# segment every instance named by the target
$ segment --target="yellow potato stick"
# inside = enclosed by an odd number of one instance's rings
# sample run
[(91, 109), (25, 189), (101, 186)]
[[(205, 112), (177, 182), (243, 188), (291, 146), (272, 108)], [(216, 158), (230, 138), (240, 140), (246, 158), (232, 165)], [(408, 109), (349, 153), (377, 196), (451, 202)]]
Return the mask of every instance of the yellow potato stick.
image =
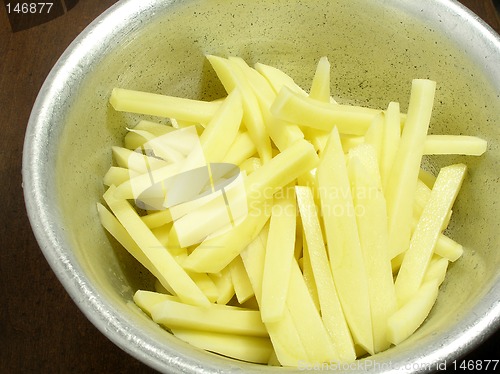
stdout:
[(155, 267), (130, 235), (129, 233), (112, 213), (102, 204), (98, 203), (97, 208), (101, 224), (128, 252), (155, 276), (159, 275), (158, 274)]
[(332, 273), (341, 304), (355, 343), (360, 345), (370, 353), (374, 353), (367, 274), (361, 248), (350, 185), (343, 151), (341, 145), (338, 131), (335, 127), (331, 133), (327, 146), (322, 154), (317, 171), (318, 188), (320, 193), (321, 211)]
[(319, 301), (321, 316), (324, 325), (333, 343), (334, 349), (334, 355), (329, 359), (341, 362), (349, 362), (354, 361), (356, 357), (353, 342), (336, 290), (332, 275), (314, 200), (311, 189), (307, 187), (297, 186), (296, 189), (297, 201), (307, 246), (308, 258), (312, 271)]
[(124, 147), (131, 150), (135, 150), (139, 148), (145, 144), (149, 140), (153, 139), (156, 136), (144, 130), (139, 130), (127, 128), (128, 132), (124, 138)]
[(144, 120), (140, 120), (134, 128), (134, 130), (139, 130), (146, 131), (151, 134), (157, 137), (164, 135), (175, 130), (175, 128), (170, 125), (160, 124), (160, 123)]
[(454, 262), (460, 258), (463, 254), (464, 250), (463, 251), (463, 246), (447, 236), (443, 234), (440, 234), (434, 249), (434, 253), (442, 257), (446, 258), (449, 262)]
[(166, 210), (161, 210), (152, 212), (147, 214), (148, 215), (141, 216), (141, 220), (151, 229), (153, 229), (164, 225), (168, 223), (172, 222), (172, 217), (169, 209), (164, 209)]
[(324, 325), (320, 315), (313, 302), (303, 278), (303, 276), (295, 259), (292, 262), (290, 281), (287, 298), (287, 307), (290, 313), (305, 350), (310, 363), (315, 363), (328, 362), (338, 356), (329, 334)]
[(183, 269), (176, 261), (169, 251), (165, 249), (151, 231), (142, 221), (137, 213), (127, 200), (118, 199), (114, 196), (115, 188), (111, 186), (103, 196), (106, 202), (118, 220), (129, 233), (132, 238), (137, 244), (149, 261), (151, 266), (150, 270), (160, 281), (167, 289), (171, 287), (179, 298), (185, 302), (195, 305), (208, 305), (209, 301), (200, 289)]
[(487, 149), (487, 141), (478, 137), (461, 135), (427, 135), (425, 142), (423, 153), (427, 155), (436, 155), (455, 154), (462, 155), (481, 156)]
[(286, 298), (288, 291), (292, 263), (294, 256), (296, 232), (296, 201), (293, 186), (288, 185), (274, 199), (270, 221), (267, 243), (262, 286), (261, 314), (263, 322), (274, 322), (280, 319), (283, 315), (286, 304)]
[(246, 78), (239, 69), (235, 69), (233, 65), (226, 59), (217, 56), (210, 55), (206, 56), (216, 73), (228, 94), (238, 87), (242, 96), (243, 111), (243, 121), (248, 131), (250, 136), (255, 144), (260, 157), (265, 164), (272, 156), (271, 151), (271, 142), (267, 133), (261, 111), (257, 99), (252, 91), (251, 87)]
[(118, 166), (129, 169), (133, 171), (141, 174), (146, 173), (151, 170), (153, 170), (170, 165), (166, 161), (138, 152), (130, 150), (126, 148), (114, 146), (112, 147), (113, 155), (114, 159)]
[(188, 329), (172, 328), (172, 333), (182, 340), (192, 345), (202, 349), (236, 359), (256, 363), (267, 364), (273, 352), (272, 344), (268, 338), (214, 332), (200, 331), (194, 328)]
[(387, 201), (387, 210), (389, 226), (389, 247), (393, 258), (408, 248), (410, 237), (412, 214), (412, 204), (417, 184), (424, 144), (428, 129), (432, 110), (436, 83), (433, 81), (421, 79), (414, 79), (412, 85), (408, 113), (392, 168), (387, 182), (385, 194)]
[(460, 188), (465, 175), (466, 166), (462, 164), (457, 164), (442, 168), (439, 173), (431, 193), (431, 196), (424, 209), (412, 236), (411, 241), (400, 268), (395, 284), (399, 305), (401, 306), (408, 302), (415, 294), (421, 285), (427, 267), (431, 258), (444, 221), (454, 202)]
[(160, 303), (168, 300), (175, 301), (179, 301), (179, 298), (175, 296), (169, 295), (162, 293), (143, 290), (139, 290), (135, 292), (133, 297), (134, 303), (138, 306), (147, 314), (151, 317), (151, 310), (153, 306)]
[(330, 64), (327, 57), (323, 56), (319, 60), (311, 86), (309, 97), (321, 101), (326, 102), (330, 102)]
[(297, 260), (298, 263), (301, 268), (306, 285), (315, 306), (319, 313), (320, 311), (320, 306), (317, 288), (316, 283), (314, 277), (313, 271), (306, 239), (304, 237), (303, 242), (303, 249), (302, 254), (304, 255)]
[[(200, 273), (187, 271), (188, 274), (195, 283), (205, 295), (210, 302), (213, 303), (217, 302), (220, 296), (219, 290), (214, 282), (208, 274), (204, 273)], [(181, 263), (182, 265), (182, 261), (178, 261)], [(175, 258), (178, 259), (178, 257)]]
[(209, 305), (208, 307), (196, 306), (170, 300), (166, 300), (162, 302), (154, 305), (151, 309), (151, 315), (154, 321), (168, 328), (176, 327), (233, 334), (267, 337), (268, 333), (260, 318), (260, 313), (257, 311), (240, 308), (217, 306), (217, 307)]
[(421, 286), (419, 288), (412, 298), (406, 303), (395, 313), (388, 319), (388, 331), (387, 335), (390, 342), (397, 345), (409, 337), (424, 321), (428, 315), (437, 298), (439, 285), (437, 280), (432, 280), (425, 283)]
[(120, 88), (114, 88), (111, 94), (110, 102), (115, 110), (133, 113), (143, 114), (188, 121), (198, 123), (208, 123), (221, 104), (217, 102), (208, 102), (144, 92), (131, 90)]
[(386, 338), (388, 317), (396, 311), (397, 303), (393, 280), (390, 254), (388, 248), (388, 233), (386, 217), (386, 202), (381, 189), (381, 183), (375, 151), (371, 146), (363, 145), (350, 151), (348, 157), (348, 167), (351, 183), (361, 248), (368, 278), (368, 285), (373, 333), (374, 352), (380, 352), (390, 347), (390, 343)]
[(281, 152), (282, 151), (299, 139), (303, 139), (304, 135), (297, 124), (284, 122), (280, 120), (271, 114), (269, 109), (275, 99), (276, 95), (269, 83), (261, 74), (246, 64), (242, 58), (229, 57), (230, 62), (234, 64), (236, 68), (240, 68), (245, 75), (259, 103), (265, 125), (271, 139)]
[[(283, 317), (280, 321), (265, 324), (271, 340), (279, 362), (284, 366), (297, 366), (300, 361), (308, 358), (293, 321), (288, 309), (286, 307)], [(262, 299), (262, 283), (265, 260), (265, 256), (267, 241), (267, 231), (265, 227), (256, 239), (249, 244), (241, 253), (241, 257), (255, 293), (256, 299), (259, 305), (261, 305)]]
[(293, 92), (297, 92), (303, 96), (308, 96), (307, 92), (306, 92), (298, 85), (295, 82), (291, 77), (281, 70), (271, 66), (260, 63), (256, 63), (254, 66), (257, 71), (264, 76), (272, 87), (276, 94), (278, 94), (282, 87), (285, 86), (292, 90)]
[[(331, 102), (335, 103), (334, 99), (330, 95), (330, 64), (327, 57), (323, 55), (318, 62), (311, 86), (309, 97), (316, 100), (324, 102)], [(310, 128), (305, 127), (303, 131), (307, 138), (315, 147), (318, 151), (322, 151), (326, 145), (327, 140), (329, 135), (329, 131), (327, 131)]]
[[(200, 142), (207, 162), (221, 162), (233, 143), (237, 135), (242, 119), (243, 111), (240, 92), (236, 89), (231, 92), (224, 101), (219, 109), (214, 115), (211, 120), (207, 125), (200, 137)], [(223, 138), (219, 134), (224, 134)]]
[(285, 121), (296, 123), (305, 126), (321, 130), (329, 131), (336, 125), (339, 132), (345, 134), (364, 135), (371, 123), (374, 117), (382, 111), (380, 110), (354, 106), (323, 102), (295, 93), (285, 86), (281, 89), (271, 107), (271, 113)]
[(384, 124), (381, 156), (380, 171), (384, 192), (387, 188), (388, 180), (392, 166), (394, 162), (399, 144), (401, 133), (401, 119), (399, 103), (395, 102), (391, 102), (388, 106), (384, 118)]
[(246, 160), (256, 154), (257, 150), (247, 131), (239, 132), (231, 146), (229, 148), (225, 156), (222, 162), (236, 165), (240, 165)]
[(444, 281), (448, 267), (449, 261), (445, 258), (443, 258), (437, 255), (434, 255), (431, 260), (427, 269), (424, 276), (423, 283), (433, 280), (437, 281), (439, 286)]
[(131, 175), (132, 174), (136, 175), (136, 172), (123, 167), (112, 166), (107, 172), (103, 178), (103, 184), (107, 186), (115, 185), (116, 186), (130, 179)]
[(241, 258), (240, 256), (237, 256), (229, 265), (231, 277), (237, 299), (239, 304), (242, 304), (254, 296), (254, 292), (250, 281)]
[(229, 267), (226, 267), (220, 271), (221, 272), (216, 274), (212, 273), (208, 274), (208, 275), (212, 280), (218, 290), (218, 296), (216, 300), (216, 304), (224, 305), (228, 303), (235, 294), (234, 286), (233, 284)]

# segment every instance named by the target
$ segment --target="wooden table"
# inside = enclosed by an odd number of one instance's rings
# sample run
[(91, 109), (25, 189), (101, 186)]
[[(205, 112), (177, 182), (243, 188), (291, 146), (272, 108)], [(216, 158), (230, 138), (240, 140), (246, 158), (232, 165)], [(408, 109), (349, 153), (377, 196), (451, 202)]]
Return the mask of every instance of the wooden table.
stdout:
[[(66, 7), (58, 10), (64, 14), (48, 22), (20, 31), (12, 32), (5, 7), (0, 6), (0, 178), (0, 299), (0, 373), (145, 373), (153, 371), (118, 348), (99, 332), (84, 316), (69, 297), (47, 264), (34, 238), (26, 215), (22, 193), (21, 176), (21, 158), (24, 134), (30, 111), (39, 90), (50, 69), (67, 46), (93, 19), (117, 0), (65, 0)], [(491, 0), (461, 0), (464, 4), (473, 10), (500, 33), (500, 21)], [(499, 359), (498, 333), (466, 358), (489, 359)]]

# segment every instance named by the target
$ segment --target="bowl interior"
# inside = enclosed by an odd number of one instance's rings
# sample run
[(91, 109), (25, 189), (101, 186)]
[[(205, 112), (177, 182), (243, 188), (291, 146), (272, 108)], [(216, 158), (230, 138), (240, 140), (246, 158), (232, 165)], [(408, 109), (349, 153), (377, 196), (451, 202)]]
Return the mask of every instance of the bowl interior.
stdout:
[[(500, 227), (496, 209), (499, 162), (499, 76), (492, 77), (490, 68), (481, 61), (481, 47), (476, 46), (473, 54), (466, 51), (467, 38), (458, 31), (452, 38), (450, 31), (465, 20), (459, 16), (450, 16), (445, 12), (464, 11), (450, 2), (433, 2), (438, 9), (431, 9), (431, 1), (421, 2), (419, 8), (410, 1), (262, 1), (209, 1), (147, 2), (142, 13), (124, 17), (127, 23), (114, 23), (117, 29), (108, 46), (88, 52), (82, 61), (83, 70), (72, 83), (67, 105), (62, 112), (58, 136), (52, 142), (57, 155), (54, 183), (59, 209), (58, 217), (77, 268), (119, 326), (137, 335), (142, 347), (138, 356), (155, 367), (183, 365), (172, 361), (169, 354), (190, 360), (190, 365), (206, 364), (205, 369), (222, 365), (258, 370), (255, 366), (221, 358), (191, 348), (165, 333), (138, 310), (130, 299), (138, 288), (152, 289), (152, 277), (102, 229), (97, 216), (96, 205), (104, 191), (102, 178), (112, 162), (111, 145), (121, 145), (127, 126), (133, 126), (142, 116), (115, 112), (107, 102), (113, 86), (207, 100), (222, 97), (226, 93), (203, 55), (208, 54), (241, 56), (250, 64), (262, 62), (282, 69), (308, 90), (318, 58), (327, 55), (332, 65), (332, 92), (337, 101), (383, 108), (391, 101), (398, 101), (406, 111), (412, 78), (429, 78), (437, 81), (437, 91), (430, 133), (436, 134), (464, 134), (480, 136), (490, 142), (487, 154), (480, 157), (445, 156), (426, 157), (426, 165), (433, 171), (445, 165), (464, 161), (470, 168), (456, 204), (448, 234), (465, 247), (464, 257), (451, 266), (437, 303), (427, 321), (417, 333), (401, 345), (379, 355), (380, 360), (408, 360), (411, 352), (430, 352), (428, 346), (434, 346), (436, 353), (447, 339), (454, 339), (468, 313), (482, 303), (485, 295), (495, 289), (500, 261), (498, 248)], [(129, 1), (116, 7), (126, 13), (133, 7)], [(122, 347), (134, 353), (137, 349), (119, 342)], [(101, 19), (101, 25), (108, 21), (110, 15)], [(161, 122), (165, 119), (149, 118)]]

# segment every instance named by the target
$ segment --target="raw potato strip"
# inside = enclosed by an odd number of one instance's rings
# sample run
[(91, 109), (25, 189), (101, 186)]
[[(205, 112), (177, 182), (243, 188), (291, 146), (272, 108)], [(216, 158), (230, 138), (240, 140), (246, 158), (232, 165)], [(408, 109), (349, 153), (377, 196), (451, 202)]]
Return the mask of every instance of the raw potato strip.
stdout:
[(130, 179), (132, 173), (135, 175), (135, 172), (124, 167), (120, 167), (112, 166), (105, 175), (103, 179), (103, 184), (107, 186), (118, 185)]
[(387, 210), (389, 226), (389, 246), (392, 259), (406, 250), (409, 244), (411, 227), (413, 198), (416, 189), (425, 139), (427, 134), (433, 105), (436, 83), (430, 80), (414, 79), (412, 85), (407, 117), (392, 168), (387, 182), (385, 194), (387, 201)]
[(206, 55), (208, 59), (228, 94), (238, 87), (242, 95), (243, 110), (243, 121), (251, 137), (255, 144), (260, 157), (264, 163), (272, 158), (271, 147), (271, 143), (267, 133), (258, 102), (245, 76), (231, 65), (229, 61), (223, 58), (211, 55)]
[(177, 327), (177, 328), (196, 329), (206, 331), (253, 336), (268, 337), (267, 331), (261, 320), (259, 311), (231, 307), (222, 305), (205, 307), (189, 305), (184, 303), (170, 300), (166, 300), (151, 307), (151, 315), (154, 321), (168, 328)]
[(308, 96), (307, 92), (306, 92), (298, 85), (295, 82), (292, 78), (281, 70), (271, 66), (260, 63), (256, 63), (254, 66), (256, 70), (264, 76), (273, 88), (276, 94), (278, 94), (283, 86), (286, 86), (294, 92), (301, 94), (303, 96)]
[(345, 157), (341, 145), (338, 131), (335, 127), (331, 133), (317, 169), (317, 179), (321, 205), (321, 213), (325, 230), (327, 247), (329, 252), (330, 264), (335, 284), (344, 313), (352, 334), (354, 341), (363, 347), (369, 353), (374, 353), (367, 275), (360, 244), (349, 179), (345, 162)]
[(222, 103), (218, 102), (208, 102), (144, 92), (118, 88), (114, 88), (111, 94), (110, 102), (115, 110), (156, 116), (168, 118), (175, 118), (180, 120), (198, 123), (205, 123), (209, 122)]
[(141, 174), (147, 173), (149, 171), (157, 169), (162, 167), (169, 166), (169, 163), (163, 160), (153, 157), (134, 151), (122, 147), (114, 146), (113, 145), (112, 150), (114, 159), (118, 166), (129, 169), (134, 172)]
[(287, 299), (287, 307), (292, 317), (293, 321), (304, 347), (310, 363), (317, 363), (328, 362), (336, 357), (335, 348), (329, 334), (326, 329), (319, 313), (310, 295), (299, 267), (295, 259), (292, 262), (290, 282)]
[(352, 188), (360, 242), (367, 274), (373, 334), (374, 351), (377, 353), (389, 348), (390, 344), (386, 337), (387, 329), (387, 319), (396, 311), (397, 303), (393, 279), (390, 254), (388, 250), (388, 236), (386, 216), (386, 202), (381, 189), (381, 181), (375, 152), (370, 145), (362, 145), (350, 151), (348, 157), (348, 167)]
[(334, 346), (335, 355), (329, 359), (340, 362), (350, 362), (356, 359), (353, 341), (345, 318), (342, 309), (337, 293), (330, 268), (322, 233), (312, 192), (309, 187), (297, 186), (296, 189), (297, 200), (307, 245), (308, 261), (311, 267), (319, 301), (322, 320)]
[(462, 155), (481, 156), (487, 150), (487, 141), (475, 136), (453, 135), (427, 135), (423, 152), (426, 155), (434, 155), (455, 154)]
[(372, 122), (365, 135), (364, 139), (364, 143), (371, 146), (375, 152), (376, 157), (378, 164), (377, 168), (380, 170), (381, 166), (382, 155), (383, 149), (383, 142), (385, 122), (385, 116), (383, 112), (381, 112), (373, 118)]
[(230, 147), (225, 156), (223, 160), (224, 163), (228, 163), (236, 165), (240, 165), (255, 154), (257, 150), (247, 131), (238, 133), (233, 143)]
[(281, 152), (296, 141), (305, 137), (298, 125), (291, 123), (283, 122), (271, 114), (270, 107), (275, 99), (276, 95), (267, 80), (257, 71), (248, 66), (243, 59), (234, 57), (229, 57), (230, 63), (234, 65), (235, 69), (240, 69), (247, 79), (259, 103), (263, 118), (268, 132), (271, 139)]
[(229, 267), (226, 267), (219, 272), (221, 273), (215, 274), (212, 273), (207, 275), (212, 279), (218, 290), (218, 296), (216, 300), (216, 304), (224, 305), (228, 303), (235, 294), (234, 286), (233, 284)]
[(293, 186), (288, 185), (282, 191), (282, 193), (275, 196), (271, 215), (266, 249), (266, 253), (262, 284), (262, 298), (260, 310), (263, 322), (275, 322), (281, 318), (284, 312), (290, 279), (291, 266), (294, 259), (294, 255), (296, 232), (296, 201)]
[[(311, 86), (309, 97), (316, 100), (324, 102), (335, 102), (330, 95), (330, 64), (326, 56), (320, 58), (313, 79)], [(307, 138), (310, 140), (317, 150), (321, 151), (325, 148), (329, 133), (330, 132), (311, 128), (305, 128), (304, 130)]]
[[(282, 366), (286, 366), (297, 367), (301, 360), (307, 359), (306, 353), (290, 314), (287, 307), (284, 312), (283, 318), (276, 322), (265, 324), (278, 359)], [(253, 241), (242, 251), (241, 256), (253, 287), (257, 302), (260, 307), (262, 300), (262, 284), (267, 238), (267, 231), (265, 227), (254, 241)]]
[(288, 87), (284, 86), (279, 93), (271, 108), (271, 113), (284, 120), (317, 129), (326, 131), (330, 131), (334, 125), (338, 127), (339, 132), (345, 134), (364, 135), (374, 117), (382, 111), (380, 110), (354, 106), (331, 103), (326, 103), (303, 96), (292, 91)]
[(439, 286), (444, 281), (446, 274), (449, 262), (446, 258), (442, 258), (438, 255), (434, 255), (431, 260), (424, 276), (423, 283), (433, 280), (437, 281)]
[(433, 188), (430, 199), (426, 205), (411, 239), (410, 245), (405, 255), (395, 283), (397, 297), (400, 306), (406, 304), (416, 293), (421, 285), (426, 270), (433, 253), (436, 242), (446, 217), (454, 202), (463, 181), (466, 169), (466, 166), (462, 164), (457, 164), (442, 168), (439, 173)]
[(390, 317), (388, 321), (388, 338), (390, 342), (396, 345), (408, 338), (423, 322), (428, 315), (438, 296), (438, 280), (434, 279), (423, 284), (412, 297), (411, 300)]
[(142, 221), (151, 229), (157, 228), (162, 226), (165, 224), (172, 222), (172, 217), (169, 209), (165, 209), (165, 210), (156, 211), (143, 216), (141, 216)]
[(398, 148), (401, 134), (401, 119), (399, 102), (390, 102), (384, 117), (385, 120), (383, 133), (382, 150), (380, 164), (380, 172), (384, 191), (388, 189), (387, 185), (391, 169), (392, 169)]
[(186, 329), (172, 328), (172, 333), (180, 339), (193, 345), (199, 348), (233, 358), (254, 363), (267, 364), (271, 356), (273, 350), (270, 340), (267, 338), (229, 334), (200, 331), (193, 329)]
[(245, 269), (244, 265), (240, 256), (238, 256), (229, 264), (230, 270), (231, 278), (237, 299), (239, 304), (242, 304), (247, 301), (254, 296), (254, 292), (247, 273)]
[(434, 253), (449, 260), (449, 261), (454, 262), (460, 258), (463, 254), (464, 250), (463, 251), (463, 246), (447, 236), (443, 234), (440, 234), (434, 249)]
[(112, 186), (106, 192), (103, 197), (106, 202), (118, 220), (128, 232), (150, 262), (151, 266), (149, 269), (160, 281), (167, 289), (172, 288), (179, 298), (184, 302), (195, 305), (208, 305), (209, 301), (200, 289), (176, 261), (169, 251), (166, 250), (150, 230), (142, 221), (132, 206), (125, 200), (118, 199), (113, 195), (116, 189)]
[[(233, 143), (238, 133), (243, 114), (243, 110), (241, 100), (241, 95), (238, 89), (234, 89), (223, 102), (219, 110), (214, 115), (211, 120), (207, 125), (200, 137), (200, 141), (207, 163), (221, 162)], [(224, 137), (219, 135), (224, 133)]]

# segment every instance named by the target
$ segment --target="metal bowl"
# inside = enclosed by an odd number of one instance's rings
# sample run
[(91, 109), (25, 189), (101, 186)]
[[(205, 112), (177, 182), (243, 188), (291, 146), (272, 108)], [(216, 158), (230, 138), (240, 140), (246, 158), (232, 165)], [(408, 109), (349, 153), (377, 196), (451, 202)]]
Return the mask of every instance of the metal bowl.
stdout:
[(204, 58), (204, 54), (237, 55), (251, 63), (259, 61), (282, 68), (307, 88), (318, 58), (326, 54), (332, 63), (334, 96), (341, 101), (384, 108), (389, 101), (399, 101), (405, 111), (412, 78), (431, 78), (438, 82), (431, 132), (478, 135), (490, 141), (487, 154), (481, 157), (435, 156), (425, 160), (434, 168), (456, 162), (466, 162), (469, 172), (455, 207), (449, 234), (465, 246), (465, 256), (451, 266), (446, 280), (441, 287), (438, 301), (427, 320), (413, 336), (398, 346), (364, 360), (351, 369), (355, 372), (370, 368), (375, 372), (403, 369), (418, 372), (457, 358), (481, 342), (500, 325), (499, 235), (500, 225), (497, 209), (500, 127), (498, 121), (500, 110), (500, 39), (489, 27), (455, 1), (441, 0), (328, 1), (246, 0), (167, 1), (163, 0), (125, 1), (117, 3), (92, 23), (71, 45), (52, 70), (41, 90), (30, 117), (24, 148), (23, 175), (26, 204), (33, 229), (44, 255), (74, 301), (99, 330), (125, 351), (152, 367), (164, 372), (211, 373), (242, 370), (248, 372), (274, 372), (280, 369), (240, 362), (196, 349), (180, 341), (152, 322), (132, 302), (133, 293), (137, 288), (151, 287), (151, 277), (105, 233), (99, 222), (95, 206), (103, 192), (102, 177), (111, 163), (111, 146), (121, 143), (126, 126), (135, 122), (138, 117), (115, 112), (107, 103), (111, 89), (116, 86), (195, 98), (210, 99), (222, 96), (224, 91)]

